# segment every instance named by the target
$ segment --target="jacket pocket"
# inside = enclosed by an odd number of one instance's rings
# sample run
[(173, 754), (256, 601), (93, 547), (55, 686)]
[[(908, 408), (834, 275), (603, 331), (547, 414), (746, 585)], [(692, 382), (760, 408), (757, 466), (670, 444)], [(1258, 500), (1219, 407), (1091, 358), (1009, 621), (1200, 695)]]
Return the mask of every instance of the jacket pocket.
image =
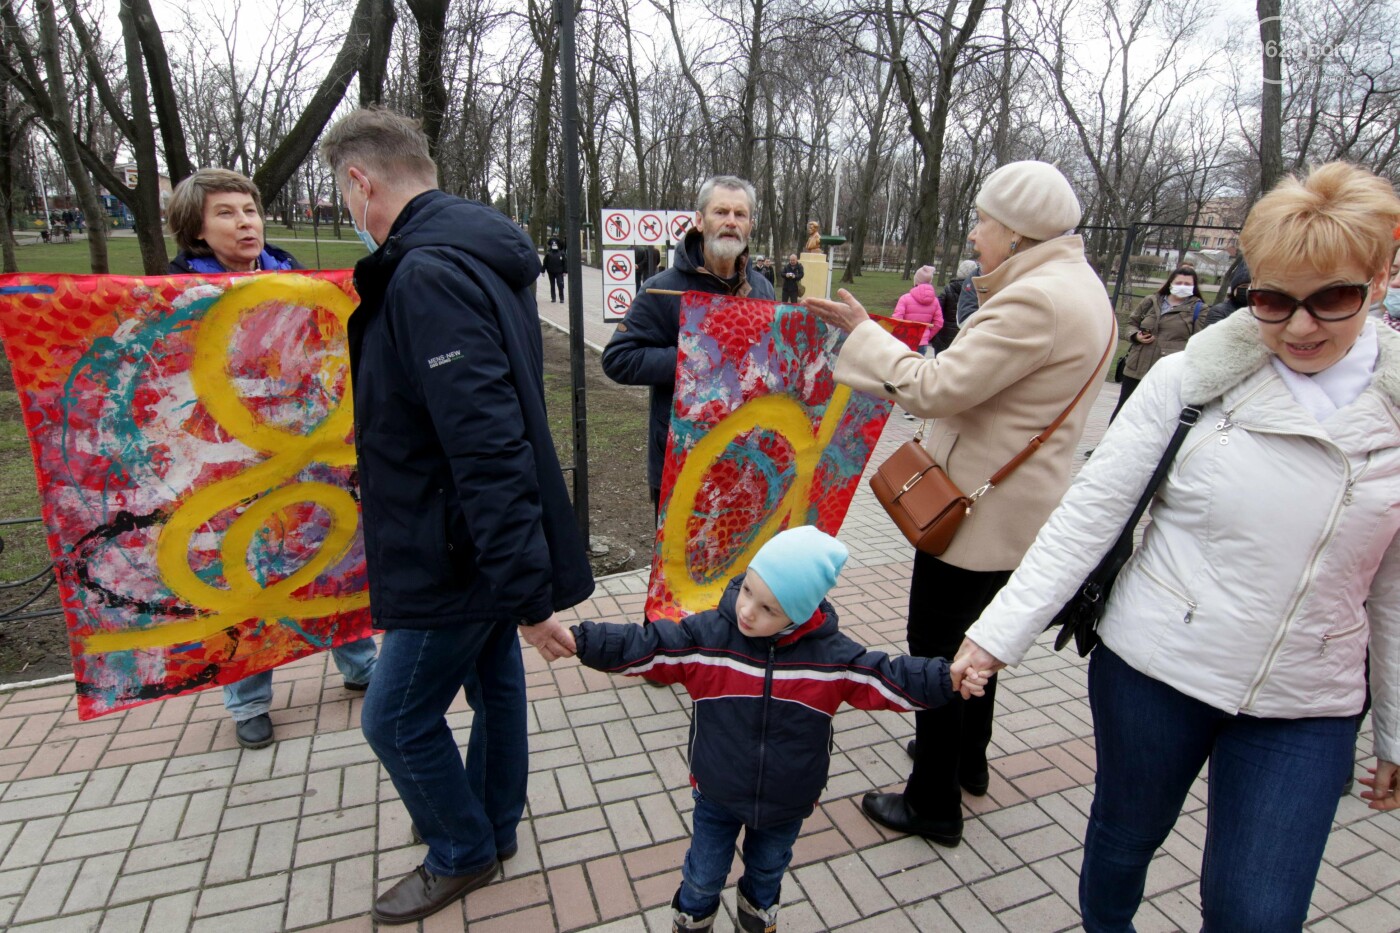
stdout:
[(1189, 625), (1193, 620), (1198, 604), (1188, 596), (1170, 584), (1166, 582), (1144, 566), (1139, 566), (1139, 569), (1144, 576), (1185, 606), (1182, 622)]
[(1361, 621), (1339, 630), (1331, 630), (1320, 636), (1321, 646), (1319, 657), (1326, 657), (1331, 647), (1335, 643), (1344, 641), (1367, 629), (1369, 624), (1368, 619), (1363, 617)]

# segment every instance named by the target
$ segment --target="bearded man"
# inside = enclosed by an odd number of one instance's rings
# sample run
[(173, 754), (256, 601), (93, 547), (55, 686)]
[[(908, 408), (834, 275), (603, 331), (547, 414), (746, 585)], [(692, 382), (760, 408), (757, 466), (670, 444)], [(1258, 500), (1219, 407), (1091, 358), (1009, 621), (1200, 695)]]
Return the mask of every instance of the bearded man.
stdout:
[(680, 309), (679, 293), (688, 290), (774, 300), (773, 284), (749, 263), (748, 246), (756, 212), (756, 195), (752, 183), (735, 176), (720, 175), (707, 179), (698, 192), (696, 222), (678, 246), (672, 266), (649, 279), (616, 329), (602, 356), (603, 371), (618, 384), (651, 386), (648, 455), (648, 481), (653, 507), (658, 510), (665, 446), (669, 428), (676, 367)]

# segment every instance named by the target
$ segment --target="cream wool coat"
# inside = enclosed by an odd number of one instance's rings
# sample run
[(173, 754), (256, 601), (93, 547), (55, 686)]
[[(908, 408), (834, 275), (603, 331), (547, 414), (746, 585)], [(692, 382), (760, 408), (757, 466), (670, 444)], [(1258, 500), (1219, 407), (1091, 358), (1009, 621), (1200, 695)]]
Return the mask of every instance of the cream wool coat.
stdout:
[(998, 659), (1015, 665), (1119, 533), (1164, 449), (1185, 403), (1203, 407), (1152, 504), (1150, 525), (1112, 592), (1099, 630), (1104, 643), (1133, 668), (1219, 710), (1275, 718), (1351, 716), (1362, 708), (1365, 653), (1369, 642), (1377, 756), (1400, 763), (1400, 334), (1378, 326), (1378, 356), (1370, 388), (1321, 423), (1298, 404), (1275, 369), (1251, 316), (1235, 314), (1191, 339), (1184, 352), (1162, 359), (1135, 392), (1015, 573), (967, 634)]
[(925, 446), (965, 494), (971, 494), (1052, 422), (1093, 376), (1093, 381), (1081, 402), (1049, 440), (1000, 486), (988, 491), (976, 504), (940, 560), (971, 571), (1013, 570), (1069, 485), (1071, 460), (1104, 377), (1099, 363), (1111, 339), (1116, 340), (1116, 325), (1105, 289), (1084, 258), (1082, 237), (1066, 234), (1011, 257), (990, 274), (970, 279), (979, 296), (979, 310), (967, 320), (949, 348), (930, 360), (910, 350), (873, 321), (862, 323), (848, 336), (836, 364), (835, 379), (858, 390), (892, 400), (917, 416), (936, 419)]

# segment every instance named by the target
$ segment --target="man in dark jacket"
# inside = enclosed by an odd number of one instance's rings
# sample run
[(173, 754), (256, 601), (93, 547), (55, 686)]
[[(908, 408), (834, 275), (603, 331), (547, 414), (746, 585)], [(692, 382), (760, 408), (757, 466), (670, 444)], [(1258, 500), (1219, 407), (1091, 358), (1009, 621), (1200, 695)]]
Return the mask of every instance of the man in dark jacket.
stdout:
[(648, 482), (654, 507), (659, 507), (664, 452), (669, 429), (676, 366), (681, 298), (673, 294), (657, 294), (654, 290), (683, 292), (689, 290), (773, 300), (773, 285), (749, 265), (747, 248), (754, 221), (756, 197), (752, 184), (734, 176), (714, 176), (702, 184), (697, 201), (697, 220), (676, 250), (673, 266), (648, 280), (645, 290), (639, 293), (605, 349), (601, 360), (605, 374), (620, 384), (651, 386), (648, 450)]
[(1206, 312), (1202, 327), (1211, 325), (1223, 320), (1247, 305), (1247, 294), (1251, 278), (1251, 274), (1246, 262), (1242, 259), (1231, 279), (1229, 292), (1224, 300), (1210, 307)]
[(799, 283), (803, 277), (804, 271), (803, 267), (799, 261), (797, 254), (790, 254), (787, 262), (782, 271), (782, 301), (786, 303), (796, 302), (799, 298)]
[(566, 254), (562, 248), (551, 248), (546, 252), (543, 262), (543, 269), (549, 280), (551, 304), (556, 301), (565, 302), (564, 280), (567, 273), (566, 264)]
[[(589, 596), (594, 585), (547, 423), (543, 391), (542, 344), (533, 289), (541, 267), (531, 242), (508, 218), (485, 205), (436, 191), (436, 170), (418, 123), (387, 110), (370, 108), (347, 115), (323, 136), (322, 154), (337, 176), (358, 234), (373, 253), (356, 265), (355, 282), (361, 301), (348, 326), (365, 552), (374, 627), (387, 631), (361, 715), (364, 734), (390, 776), (428, 852), (423, 864), (375, 900), (371, 914), (382, 923), (407, 923), (428, 916), (495, 878), (517, 848), (516, 829), (526, 801), (527, 755), (525, 680), (516, 629), (548, 660), (572, 654), (573, 640), (554, 613)], [(475, 712), (465, 765), (444, 715), (460, 689)]]

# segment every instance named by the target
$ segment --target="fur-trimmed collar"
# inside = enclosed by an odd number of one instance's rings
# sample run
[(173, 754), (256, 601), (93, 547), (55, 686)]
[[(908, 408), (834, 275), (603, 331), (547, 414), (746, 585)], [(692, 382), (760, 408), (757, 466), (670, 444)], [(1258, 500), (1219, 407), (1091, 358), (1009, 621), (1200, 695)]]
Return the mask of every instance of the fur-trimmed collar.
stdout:
[[(1214, 400), (1268, 363), (1272, 354), (1260, 340), (1258, 323), (1246, 312), (1240, 311), (1195, 335), (1188, 343), (1185, 351), (1186, 363), (1182, 379), (1182, 397), (1187, 404), (1200, 405)], [(1400, 407), (1400, 334), (1387, 327), (1379, 326), (1377, 332), (1379, 351), (1372, 385), (1394, 405)]]

